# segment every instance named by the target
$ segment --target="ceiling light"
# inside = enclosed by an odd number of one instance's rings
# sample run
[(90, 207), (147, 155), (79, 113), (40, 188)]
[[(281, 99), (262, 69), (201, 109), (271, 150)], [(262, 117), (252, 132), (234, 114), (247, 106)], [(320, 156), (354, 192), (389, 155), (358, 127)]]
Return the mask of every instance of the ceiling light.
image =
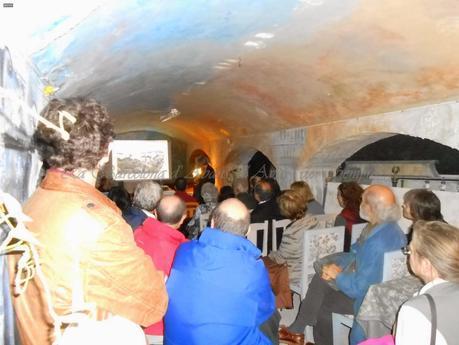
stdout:
[(264, 48), (266, 47), (266, 44), (264, 42), (260, 41), (246, 41), (244, 45), (248, 47), (253, 47), (257, 49)]
[(161, 122), (165, 122), (180, 115), (181, 113), (176, 108), (172, 108), (169, 112), (170, 113), (160, 116), (160, 120)]
[(274, 37), (274, 34), (270, 33), (269, 33), (261, 32), (263, 33), (259, 33), (254, 36), (257, 38), (266, 39), (270, 39)]

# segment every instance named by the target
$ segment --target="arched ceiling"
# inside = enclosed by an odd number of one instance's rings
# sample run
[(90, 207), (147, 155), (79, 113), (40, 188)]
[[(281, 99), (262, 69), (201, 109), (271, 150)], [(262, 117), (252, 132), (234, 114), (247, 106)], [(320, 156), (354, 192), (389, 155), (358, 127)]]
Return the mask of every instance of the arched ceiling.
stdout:
[[(33, 17), (22, 29), (25, 45), (39, 69), (52, 85), (59, 87), (58, 96), (91, 95), (106, 103), (115, 118), (117, 129), (124, 132), (129, 130), (152, 129), (187, 140), (213, 139), (315, 124), (452, 99), (459, 95), (459, 0), (235, 0), (158, 0), (68, 1), (44, 0), (25, 6), (17, 2), (17, 12)], [(173, 108), (179, 109), (180, 115), (166, 122), (159, 119)]]

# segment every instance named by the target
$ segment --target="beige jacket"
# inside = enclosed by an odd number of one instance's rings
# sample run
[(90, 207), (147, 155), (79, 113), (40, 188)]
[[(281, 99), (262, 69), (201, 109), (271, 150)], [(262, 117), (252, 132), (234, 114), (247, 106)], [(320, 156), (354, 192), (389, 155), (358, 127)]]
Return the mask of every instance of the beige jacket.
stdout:
[[(96, 307), (95, 317), (100, 320), (111, 314), (119, 315), (143, 326), (147, 326), (160, 320), (165, 312), (168, 300), (163, 274), (154, 267), (151, 260), (135, 244), (131, 228), (121, 217), (117, 206), (92, 186), (73, 176), (56, 170), (50, 170), (41, 185), (24, 205), (24, 212), (32, 218), (32, 222), (25, 225), (34, 233), (41, 244), (38, 249), (42, 269), (51, 292), (52, 304), (58, 315), (69, 314), (72, 303), (72, 292), (76, 282), (80, 282), (85, 302), (92, 304)], [(13, 298), (22, 345), (51, 345), (52, 331), (52, 320), (47, 309), (42, 287), (36, 277), (29, 284), (24, 294)], [(18, 256), (11, 256), (9, 262), (11, 279), (13, 279)]]

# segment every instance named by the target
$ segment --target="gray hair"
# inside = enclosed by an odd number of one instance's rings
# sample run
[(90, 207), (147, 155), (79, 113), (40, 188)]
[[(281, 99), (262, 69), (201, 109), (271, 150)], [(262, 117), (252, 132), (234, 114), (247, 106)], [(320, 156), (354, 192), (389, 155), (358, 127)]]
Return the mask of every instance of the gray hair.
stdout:
[(213, 204), (217, 203), (218, 193), (218, 191), (214, 184), (210, 183), (211, 182), (207, 182), (202, 185), (201, 190), (201, 196), (206, 204)]
[(133, 205), (137, 207), (148, 211), (152, 211), (156, 208), (158, 203), (162, 197), (162, 190), (161, 186), (157, 183), (152, 181), (145, 181), (139, 183), (136, 187), (134, 193), (133, 201)]
[(215, 208), (212, 213), (211, 218), (213, 220), (214, 224), (213, 223), (214, 228), (219, 229), (219, 230), (241, 236), (245, 236), (248, 232), (250, 224), (250, 213), (246, 211), (244, 217), (239, 219), (232, 218), (222, 209), (221, 204)]
[(240, 193), (243, 193), (248, 191), (248, 183), (247, 178), (237, 178), (233, 183), (233, 189), (236, 195)]

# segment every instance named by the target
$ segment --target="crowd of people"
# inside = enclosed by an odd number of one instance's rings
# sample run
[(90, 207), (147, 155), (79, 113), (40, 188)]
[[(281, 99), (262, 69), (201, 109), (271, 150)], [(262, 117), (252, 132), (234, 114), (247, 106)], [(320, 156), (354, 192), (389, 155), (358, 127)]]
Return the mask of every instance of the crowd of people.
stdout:
[[(287, 288), (302, 279), (303, 233), (318, 226), (317, 215), (324, 214), (324, 208), (315, 198), (309, 185), (303, 181), (294, 181), (289, 189), (281, 190), (276, 179), (261, 177), (235, 179), (233, 186), (223, 186), (219, 192), (215, 184), (215, 173), (206, 157), (198, 160), (204, 176), (197, 182), (193, 197), (187, 193), (187, 180), (181, 177), (175, 180), (175, 193), (166, 195), (158, 183), (149, 180), (137, 184), (132, 197), (120, 186), (112, 187), (106, 196), (95, 188), (98, 171), (108, 160), (113, 130), (107, 110), (94, 100), (74, 98), (52, 100), (41, 115), (57, 125), (62, 111), (75, 117), (75, 122), (65, 124), (69, 139), (40, 123), (34, 138), (41, 155), (50, 167), (39, 187), (24, 205), (24, 211), (33, 220), (26, 225), (39, 241), (40, 264), (46, 279), (45, 286), (31, 275), (25, 293), (12, 297), (22, 345), (79, 344), (95, 344), (101, 337), (109, 344), (228, 345), (286, 344), (304, 345), (305, 326), (312, 326), (315, 344), (332, 345), (332, 312), (356, 315), (370, 286), (382, 282), (384, 253), (405, 247), (412, 272), (425, 283), (419, 294), (401, 307), (394, 332), (396, 345), (428, 344), (432, 326), (438, 344), (456, 344), (459, 334), (455, 327), (454, 311), (459, 307), (459, 230), (443, 220), (439, 198), (432, 192), (424, 189), (410, 190), (404, 197), (402, 208), (404, 217), (412, 221), (408, 239), (397, 223), (402, 215), (391, 187), (372, 185), (364, 189), (356, 182), (343, 182), (338, 186), (337, 200), (342, 209), (334, 223), (345, 227), (345, 245), (332, 261), (323, 262), (320, 270), (312, 279), (294, 322), (289, 325), (281, 325), (273, 278), (276, 265), (284, 267), (287, 274), (282, 276)], [(251, 223), (289, 219), (278, 248), (262, 259), (260, 250), (246, 238)], [(349, 340), (352, 345), (365, 341), (366, 335), (355, 318)], [(356, 243), (351, 243), (352, 227), (359, 223), (367, 223)], [(21, 255), (9, 257), (10, 274), (14, 277)], [(190, 202), (197, 205), (194, 215), (187, 218), (187, 206)], [(432, 323), (431, 302), (436, 306), (436, 321)]]

